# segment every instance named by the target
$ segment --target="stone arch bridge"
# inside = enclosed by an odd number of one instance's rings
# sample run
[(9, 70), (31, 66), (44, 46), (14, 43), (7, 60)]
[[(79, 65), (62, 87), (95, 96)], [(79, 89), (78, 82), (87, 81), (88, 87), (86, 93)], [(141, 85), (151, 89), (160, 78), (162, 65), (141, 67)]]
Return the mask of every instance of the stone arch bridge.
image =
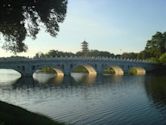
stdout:
[(97, 58), (89, 57), (84, 58), (78, 57), (60, 57), (58, 58), (46, 58), (26, 59), (0, 59), (0, 69), (13, 69), (17, 71), (23, 76), (32, 76), (34, 72), (43, 67), (51, 67), (56, 71), (57, 75), (68, 75), (72, 72), (74, 68), (78, 66), (82, 66), (86, 68), (89, 73), (90, 74), (94, 74), (94, 75), (98, 74), (102, 74), (105, 68), (107, 67), (111, 67), (115, 72), (115, 74), (119, 75), (123, 75), (123, 74), (128, 72), (131, 68), (135, 67), (137, 69), (141, 72), (151, 71), (157, 68), (157, 65), (153, 63), (148, 62), (141, 60), (120, 59), (108, 58)]

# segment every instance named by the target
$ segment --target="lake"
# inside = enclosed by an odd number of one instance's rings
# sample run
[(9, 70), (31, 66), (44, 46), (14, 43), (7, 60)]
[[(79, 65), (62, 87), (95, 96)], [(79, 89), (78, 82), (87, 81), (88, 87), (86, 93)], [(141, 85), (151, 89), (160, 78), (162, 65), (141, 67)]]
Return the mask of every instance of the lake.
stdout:
[(74, 73), (69, 76), (61, 77), (57, 77), (53, 74), (35, 74), (33, 78), (22, 78), (17, 74), (13, 72), (9, 72), (1, 71), (0, 84), (0, 100), (11, 103), (22, 107), (28, 110), (39, 113), (43, 114), (55, 120), (64, 122), (68, 124), (79, 125), (157, 125), (166, 125), (166, 76), (162, 75), (158, 76), (153, 75), (137, 76), (126, 75), (124, 76), (115, 76), (111, 75), (99, 76), (90, 76), (83, 74)]

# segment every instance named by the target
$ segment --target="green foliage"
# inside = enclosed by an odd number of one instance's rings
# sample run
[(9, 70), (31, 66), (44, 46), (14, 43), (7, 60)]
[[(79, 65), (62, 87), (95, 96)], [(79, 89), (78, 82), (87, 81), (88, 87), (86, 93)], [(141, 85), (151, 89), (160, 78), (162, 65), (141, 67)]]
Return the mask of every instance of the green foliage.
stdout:
[(35, 57), (33, 58), (47, 57), (47, 58), (58, 57), (68, 57), (75, 56), (75, 54), (70, 52), (64, 52), (56, 50), (50, 50), (49, 52), (45, 54), (43, 53), (36, 53)]
[(129, 74), (133, 75), (137, 75), (137, 69), (136, 68), (132, 68), (129, 70)]
[(0, 125), (64, 125), (63, 123), (59, 123), (52, 120), (42, 115), (36, 114), (28, 111), (19, 107), (9, 104), (0, 101)]
[(6, 42), (4, 43), (3, 48), (7, 50), (9, 50), (16, 53), (18, 52), (22, 52), (27, 50), (27, 47), (23, 42), (27, 36), (28, 36), (34, 39), (36, 38), (36, 36), (40, 30), (40, 26), (42, 25), (45, 30), (52, 36), (56, 36), (58, 31), (59, 31), (59, 23), (63, 23), (66, 13), (67, 4), (67, 0), (1, 0), (0, 3), (0, 32), (3, 36)]
[[(41, 52), (37, 53), (36, 54), (34, 58), (47, 57), (45, 58), (56, 57), (71, 57), (75, 56), (80, 57), (85, 57), (85, 55), (82, 51), (81, 53), (80, 51), (75, 54), (71, 52), (64, 52), (56, 50), (50, 50), (50, 51), (44, 54), (45, 53), (39, 53)], [(86, 53), (86, 57), (115, 57), (115, 55), (110, 53), (106, 51), (91, 50), (90, 51)]]
[(138, 53), (130, 52), (132, 53), (124, 53), (120, 56), (123, 58), (136, 59), (138, 57)]
[(154, 35), (153, 35), (151, 40), (148, 40), (144, 51), (148, 54), (149, 57), (153, 57), (158, 58), (164, 53), (166, 52), (166, 32), (162, 33), (161, 32), (158, 32)]
[(104, 74), (115, 74), (115, 71), (111, 68), (109, 67), (104, 70)]
[(160, 63), (166, 64), (166, 53), (165, 53), (161, 55), (159, 59)]
[[(109, 53), (111, 52), (106, 51), (92, 50), (91, 50), (86, 53), (86, 57), (113, 57), (116, 55)], [(84, 52), (78, 52), (77, 51), (76, 56), (85, 56)]]
[(40, 72), (47, 73), (56, 73), (54, 69), (50, 67), (43, 67), (40, 71)]
[[(146, 45), (145, 49), (138, 54), (137, 58), (140, 59), (146, 59), (148, 61), (159, 63), (159, 62), (161, 63), (165, 63), (164, 58), (165, 58), (164, 55), (163, 54), (166, 53), (166, 32), (162, 33), (161, 32), (157, 32), (156, 34), (152, 36), (151, 40), (148, 40)], [(164, 56), (162, 57), (161, 57), (162, 55)]]
[(88, 73), (88, 72), (86, 68), (82, 66), (79, 66), (75, 68), (74, 67), (73, 72), (80, 73)]
[(138, 54), (137, 58), (138, 56), (138, 59), (144, 59), (149, 58), (148, 53), (146, 51), (142, 51)]
[(150, 62), (159, 63), (159, 59), (154, 57), (150, 57), (152, 58), (145, 59)]

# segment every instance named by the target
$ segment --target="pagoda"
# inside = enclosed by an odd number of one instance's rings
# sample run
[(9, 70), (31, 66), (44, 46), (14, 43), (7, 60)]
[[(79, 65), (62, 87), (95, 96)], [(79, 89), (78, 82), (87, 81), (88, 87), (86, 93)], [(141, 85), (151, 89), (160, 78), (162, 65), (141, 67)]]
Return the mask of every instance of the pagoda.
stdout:
[(88, 43), (85, 41), (84, 40), (81, 44), (82, 48), (82, 52), (85, 53), (87, 53), (89, 51), (88, 47)]

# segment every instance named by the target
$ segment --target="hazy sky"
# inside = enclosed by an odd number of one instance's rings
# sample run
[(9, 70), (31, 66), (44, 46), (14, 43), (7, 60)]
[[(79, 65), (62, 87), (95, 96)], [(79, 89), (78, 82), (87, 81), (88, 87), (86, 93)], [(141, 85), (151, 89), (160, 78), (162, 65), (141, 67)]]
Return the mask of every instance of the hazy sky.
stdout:
[[(33, 56), (37, 52), (41, 51), (42, 52), (46, 52), (52, 49), (58, 50), (75, 52), (80, 50), (80, 43), (85, 39), (89, 44), (89, 49), (95, 49), (108, 51), (113, 53), (132, 52), (138, 52), (144, 49), (147, 40), (154, 34), (158, 31), (162, 32), (166, 31), (166, 0), (69, 0), (68, 9), (67, 15), (65, 21), (60, 26), (60, 31), (57, 37), (53, 38), (43, 31), (40, 32), (36, 40), (33, 40), (29, 38), (25, 41), (29, 48), (28, 52), (20, 55), (26, 55)], [(8, 56), (13, 54), (8, 53), (1, 49), (0, 50), (0, 56)]]

